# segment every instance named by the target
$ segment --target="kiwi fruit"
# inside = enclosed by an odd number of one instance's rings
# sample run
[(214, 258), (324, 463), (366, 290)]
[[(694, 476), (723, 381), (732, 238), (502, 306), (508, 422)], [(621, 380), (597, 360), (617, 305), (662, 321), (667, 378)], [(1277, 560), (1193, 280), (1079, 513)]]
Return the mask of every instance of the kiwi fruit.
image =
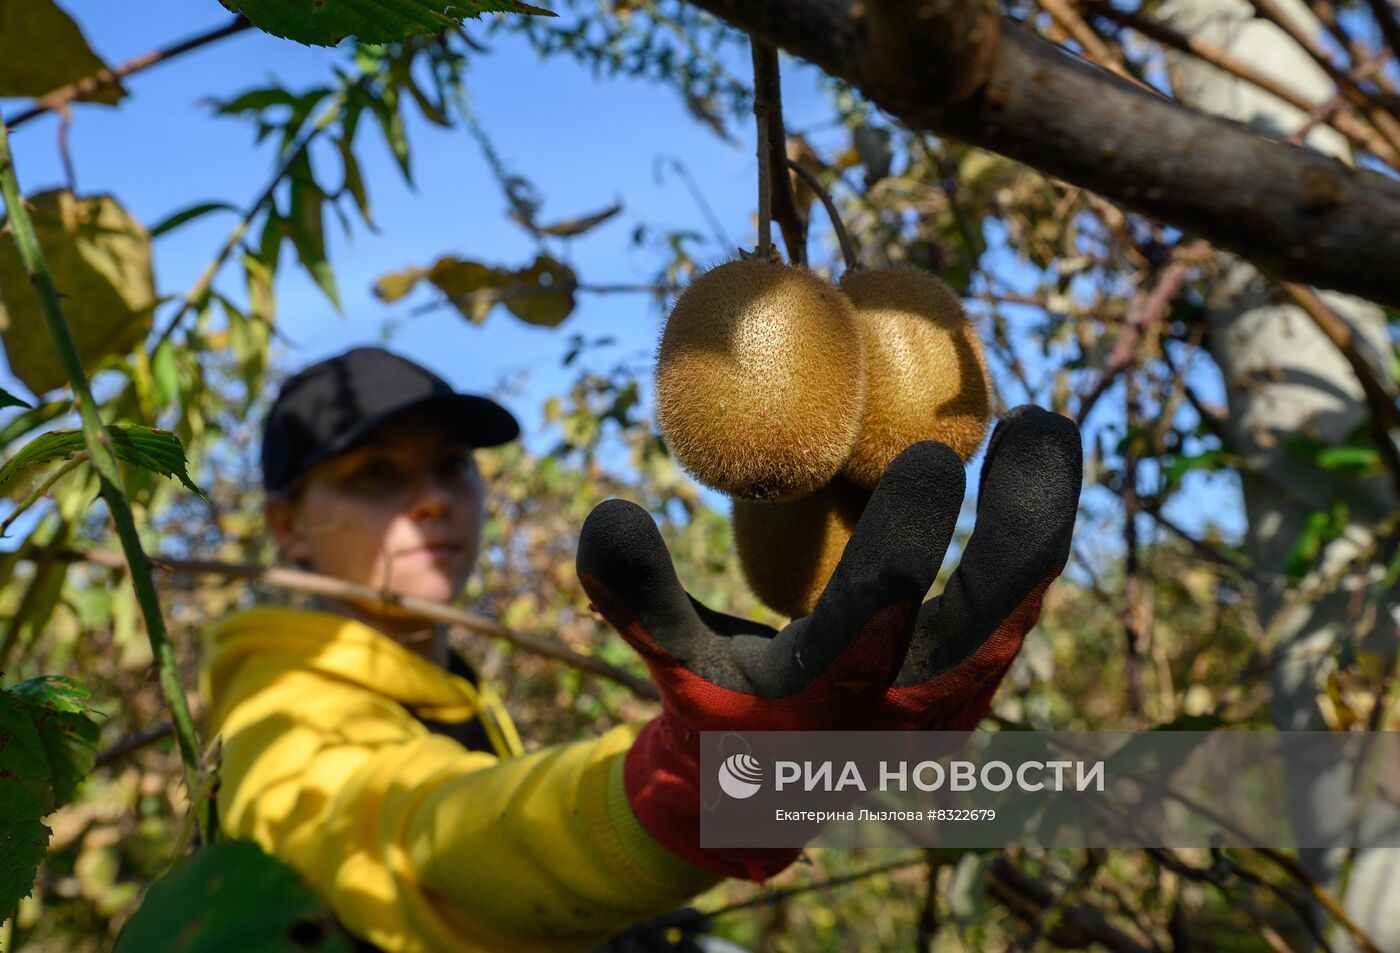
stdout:
[(874, 488), (895, 456), (917, 441), (934, 440), (948, 445), (966, 462), (976, 451), (986, 434), (991, 413), (993, 391), (981, 343), (956, 294), (944, 282), (912, 266), (849, 271), (839, 285), (853, 303), (867, 362), (867, 395), (860, 434), (842, 474), (863, 487)]
[(656, 386), (658, 424), (672, 454), (698, 481), (743, 501), (788, 500), (813, 492), (828, 483), (845, 464), (856, 443), (864, 408), (865, 358), (852, 305), (836, 287), (805, 269), (763, 260), (739, 260), (722, 264), (696, 278), (678, 299), (665, 324), (657, 355)]
[(777, 612), (795, 618), (810, 614), (832, 575), (872, 494), (866, 489), (838, 476), (816, 492), (792, 501), (771, 504), (733, 500), (732, 522), (736, 551), (747, 582), (757, 598)]

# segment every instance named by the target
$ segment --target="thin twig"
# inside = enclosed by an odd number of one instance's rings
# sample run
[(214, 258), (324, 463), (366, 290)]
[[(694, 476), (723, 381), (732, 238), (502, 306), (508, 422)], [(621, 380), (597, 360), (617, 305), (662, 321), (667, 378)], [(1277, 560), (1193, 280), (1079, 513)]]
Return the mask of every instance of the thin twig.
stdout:
[(759, 44), (754, 47), (755, 102), (763, 101), (764, 109), (760, 122), (767, 122), (767, 156), (760, 152), (759, 163), (767, 162), (771, 218), (780, 226), (790, 263), (801, 266), (807, 263), (807, 224), (797, 208), (790, 176), (786, 175), (787, 161), (787, 139), (783, 115), (778, 53), (775, 48), (767, 44)]
[[(343, 600), (352, 600), (376, 608), (396, 608), (426, 620), (461, 627), (479, 635), (499, 639), (523, 650), (558, 660), (580, 670), (612, 680), (629, 688), (640, 697), (652, 700), (660, 698), (656, 688), (649, 680), (611, 665), (598, 658), (582, 654), (551, 640), (511, 630), (485, 617), (428, 600), (389, 593), (372, 587), (358, 585), (333, 577), (296, 569), (233, 564), (201, 560), (184, 560), (150, 556), (150, 565), (166, 571), (213, 575), (254, 581), (274, 588)], [(126, 563), (120, 554), (97, 551), (72, 550), (65, 557), (111, 568), (126, 569)]]
[(1400, 121), (1386, 111), (1344, 70), (1336, 66), (1326, 51), (1274, 0), (1250, 0), (1256, 12), (1282, 30), (1311, 57), (1334, 82), (1347, 100), (1369, 119), (1394, 150), (1400, 150)]
[(468, 306), (480, 302), (489, 302), (493, 304), (510, 299), (585, 293), (605, 295), (612, 294), (651, 294), (659, 297), (680, 292), (681, 287), (676, 285), (651, 283), (584, 284), (577, 283), (545, 286), (533, 285), (517, 285), (499, 288), (487, 288), (442, 298), (417, 307), (408, 313), (414, 317), (444, 308), (461, 305)]
[[(1117, 953), (1156, 953), (1161, 949), (1152, 943), (1145, 944), (1112, 925), (1101, 909), (1083, 901), (1068, 906), (1057, 924), (1047, 932), (1047, 939), (1060, 945), (1080, 947), (1096, 942)], [(1018, 917), (1029, 923), (1042, 915), (1042, 911), (1055, 903), (1055, 893), (1049, 886), (1033, 877), (1004, 857), (998, 857), (991, 864), (989, 886), (991, 893)]]
[[(1130, 438), (1124, 454), (1124, 467), (1121, 494), (1124, 510), (1124, 572), (1123, 597), (1120, 615), (1124, 631), (1126, 693), (1128, 714), (1139, 721), (1145, 716), (1143, 681), (1143, 656), (1147, 640), (1147, 632), (1142, 619), (1142, 609), (1145, 599), (1137, 526), (1137, 513), (1140, 505), (1137, 490), (1139, 456), (1135, 440)], [(1126, 371), (1125, 403), (1126, 407), (1126, 428), (1130, 434), (1137, 428), (1139, 413), (1136, 371), (1130, 367)]]
[(4, 537), (15, 520), (37, 502), (44, 497), (57, 481), (88, 460), (88, 455), (86, 451), (78, 451), (73, 457), (60, 467), (43, 482), (24, 500), (12, 511), (0, 525), (0, 538)]
[(1400, 454), (1390, 433), (1390, 428), (1400, 426), (1400, 409), (1394, 387), (1359, 350), (1353, 330), (1345, 320), (1330, 309), (1314, 289), (1289, 282), (1279, 282), (1279, 286), (1341, 352), (1357, 377), (1371, 411), (1371, 425), (1378, 452), (1392, 477), (1398, 499), (1400, 499)]
[(1395, 9), (1385, 0), (1367, 0), (1368, 5), (1390, 50), (1391, 56), (1400, 60), (1400, 20), (1397, 16)]
[(129, 735), (98, 754), (95, 761), (95, 767), (104, 767), (147, 745), (169, 736), (173, 733), (173, 725), (169, 722), (164, 722), (152, 728)]
[(1082, 427), (1098, 400), (1124, 371), (1136, 360), (1138, 348), (1148, 330), (1164, 319), (1172, 303), (1183, 287), (1189, 268), (1188, 262), (1200, 250), (1207, 246), (1202, 242), (1194, 242), (1178, 249), (1172, 260), (1161, 272), (1151, 290), (1137, 296), (1130, 309), (1124, 329), (1109, 356), (1103, 371), (1093, 387), (1080, 398), (1075, 421)]
[(769, 71), (776, 73), (776, 48), (755, 37), (750, 39), (755, 82), (754, 112), (757, 128), (758, 204), (758, 239), (755, 254), (759, 260), (770, 260), (775, 255), (771, 241), (772, 199), (771, 129), (770, 116), (772, 104), (767, 97), (773, 84), (763, 82), (762, 78)]
[[(1291, 86), (1237, 58), (1224, 49), (1200, 37), (1186, 35), (1142, 14), (1116, 9), (1106, 0), (1084, 0), (1091, 12), (1128, 27), (1163, 45), (1191, 55), (1272, 94), (1309, 115), (1317, 111), (1320, 105)], [(1331, 119), (1330, 124), (1354, 144), (1394, 167), (1400, 167), (1400, 153), (1374, 128), (1362, 122), (1352, 114), (1339, 112)]]
[(845, 227), (838, 210), (831, 196), (812, 172), (794, 160), (787, 160), (787, 167), (799, 176), (814, 192), (822, 203), (828, 215), (842, 252), (845, 267), (848, 272), (858, 270), (861, 266), (857, 250)]
[(117, 83), (123, 78), (202, 47), (252, 28), (253, 24), (241, 14), (224, 26), (139, 56), (113, 69), (106, 69), (38, 97), (32, 107), (13, 118), (8, 124), (12, 130), (32, 119), (47, 112), (62, 109), (74, 101)]

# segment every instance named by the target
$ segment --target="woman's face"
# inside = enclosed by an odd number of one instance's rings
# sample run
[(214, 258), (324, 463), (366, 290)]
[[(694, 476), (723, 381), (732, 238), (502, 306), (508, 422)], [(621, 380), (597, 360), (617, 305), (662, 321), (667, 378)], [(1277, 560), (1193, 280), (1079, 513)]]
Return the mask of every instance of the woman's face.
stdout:
[(484, 514), (484, 486), (471, 449), (453, 438), (449, 429), (431, 416), (408, 414), (375, 430), (353, 448), (310, 469), (297, 500), (269, 500), (267, 518), (285, 557), (307, 564), (314, 571), (400, 595), (445, 602), (456, 596), (468, 579), (477, 561)]

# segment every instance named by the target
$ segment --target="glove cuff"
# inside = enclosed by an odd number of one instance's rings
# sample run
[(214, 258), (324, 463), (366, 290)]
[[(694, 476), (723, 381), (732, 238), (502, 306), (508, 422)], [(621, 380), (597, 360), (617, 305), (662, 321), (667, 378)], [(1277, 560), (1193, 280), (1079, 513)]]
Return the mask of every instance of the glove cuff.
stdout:
[(624, 757), (624, 785), (629, 804), (640, 825), (653, 839), (687, 862), (711, 873), (761, 882), (788, 867), (801, 853), (801, 848), (701, 848), (699, 831), (700, 823), (699, 733), (685, 729), (664, 712), (643, 728)]

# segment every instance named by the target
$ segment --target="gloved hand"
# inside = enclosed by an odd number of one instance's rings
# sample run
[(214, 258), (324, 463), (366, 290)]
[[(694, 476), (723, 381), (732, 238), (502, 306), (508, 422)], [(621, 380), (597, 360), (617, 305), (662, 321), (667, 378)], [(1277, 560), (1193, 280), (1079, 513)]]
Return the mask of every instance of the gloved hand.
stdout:
[(982, 471), (975, 529), (942, 593), (922, 606), (900, 671), (866, 726), (875, 731), (896, 729), (964, 731), (974, 729), (990, 708), (991, 700), (1021, 646), (1024, 636), (1037, 623), (1045, 591), (1066, 566), (1082, 481), (1082, 450), (1078, 428), (1068, 418), (1025, 404), (1004, 414), (990, 439)]
[[(581, 582), (596, 610), (644, 657), (662, 697), (662, 713), (644, 728), (625, 757), (625, 787), (635, 816), (650, 835), (680, 857), (711, 872), (760, 880), (788, 866), (799, 850), (760, 848), (702, 850), (699, 846), (699, 732), (709, 730), (810, 730), (951, 727), (979, 719), (1038, 611), (1040, 593), (1064, 564), (1079, 486), (1078, 435), (1071, 422), (1035, 408), (1017, 408), (998, 427), (989, 447), (980, 510), (992, 531), (975, 533), (967, 551), (978, 554), (959, 584), (959, 597), (920, 604), (938, 572), (960, 510), (965, 483), (961, 461), (951, 449), (932, 441), (916, 444), (897, 457), (879, 483), (814, 611), (779, 631), (709, 609), (685, 593), (650, 514), (633, 504), (613, 499), (594, 508), (581, 532), (577, 565)], [(995, 578), (995, 559), (1004, 559), (1009, 581)], [(1022, 590), (1021, 581), (1041, 565), (1047, 570)], [(966, 591), (970, 585), (990, 585), (987, 594)]]

